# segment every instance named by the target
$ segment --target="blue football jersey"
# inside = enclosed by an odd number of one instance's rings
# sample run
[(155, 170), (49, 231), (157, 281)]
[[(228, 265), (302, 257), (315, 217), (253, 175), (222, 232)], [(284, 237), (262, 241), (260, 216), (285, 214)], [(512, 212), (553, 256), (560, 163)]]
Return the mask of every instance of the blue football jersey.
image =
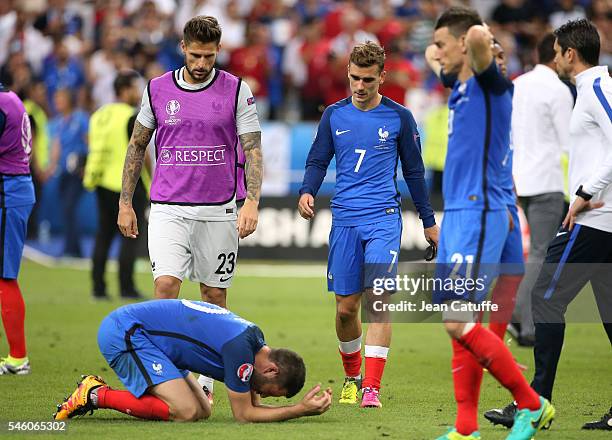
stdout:
[[(501, 183), (504, 194), (504, 198), (507, 205), (516, 205), (516, 195), (514, 185), (514, 181), (512, 173), (513, 165), (513, 145), (511, 139), (512, 137), (510, 133), (506, 154), (502, 163), (502, 179)], [(512, 101), (514, 90), (514, 84), (510, 82), (510, 86), (506, 93), (510, 94), (510, 98)]]
[(463, 83), (456, 81), (449, 99), (449, 130), (448, 149), (443, 177), (443, 193), (445, 210), (466, 209), (504, 209), (508, 203), (508, 189), (512, 190), (512, 152), (510, 148), (510, 129), (512, 106), (512, 83), (498, 71), (496, 64), (492, 62), (486, 70)]
[(501, 183), (503, 194), (504, 201), (506, 205), (516, 205), (516, 196), (514, 188), (514, 182), (512, 174), (513, 152), (511, 143), (508, 148), (502, 164), (502, 178)]
[(123, 306), (115, 311), (113, 315), (126, 331), (139, 325), (152, 342), (156, 346), (180, 369), (205, 374), (225, 383), (228, 388), (236, 392), (250, 392), (250, 378), (253, 370), (255, 355), (265, 344), (264, 337), (260, 329), (252, 323), (243, 319), (223, 308), (202, 301), (174, 300), (167, 299), (150, 301)]
[(326, 109), (319, 124), (318, 130), (307, 159), (303, 185), (300, 192), (315, 195), (320, 187), (332, 157), (336, 156), (336, 181), (335, 194), (331, 203), (333, 224), (337, 226), (353, 226), (377, 222), (392, 218), (396, 219), (400, 214), (401, 197), (397, 185), (397, 165), (401, 159), (403, 173), (413, 200), (425, 228), (435, 224), (434, 214), (429, 202), (424, 176), (424, 167), (421, 155), (420, 140), (415, 121), (410, 111), (384, 96), (377, 107), (368, 111), (363, 111), (354, 106), (350, 97), (340, 101)]

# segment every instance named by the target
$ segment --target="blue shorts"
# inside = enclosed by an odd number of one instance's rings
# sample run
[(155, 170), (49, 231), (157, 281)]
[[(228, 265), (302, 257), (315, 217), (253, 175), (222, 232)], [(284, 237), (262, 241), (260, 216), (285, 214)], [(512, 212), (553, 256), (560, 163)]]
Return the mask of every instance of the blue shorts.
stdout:
[(329, 239), (330, 248), (328, 262), (328, 291), (344, 296), (362, 292), (367, 288), (373, 287), (374, 279), (378, 278), (393, 277), (397, 274), (397, 268), (402, 230), (401, 218), (397, 217), (393, 219), (371, 224), (355, 226), (332, 226)]
[(179, 370), (160, 349), (153, 344), (142, 329), (137, 326), (127, 329), (117, 320), (113, 313), (101, 322), (98, 334), (98, 344), (101, 352), (109, 365), (115, 372), (128, 391), (138, 398), (142, 396), (150, 387), (175, 379), (184, 378), (190, 373), (186, 370)]
[(508, 208), (511, 213), (514, 225), (512, 230), (509, 231), (502, 253), (500, 261), (501, 262), (500, 271), (501, 274), (514, 275), (521, 275), (525, 272), (522, 237), (517, 205), (508, 205)]
[(1, 221), (0, 230), (0, 263), (0, 270), (1, 268), (0, 278), (11, 279), (17, 279), (19, 272), (27, 230), (28, 218), (34, 205), (26, 205), (17, 207), (0, 208), (0, 217)]
[(507, 239), (509, 226), (508, 214), (506, 210), (485, 211), (479, 210), (451, 210), (444, 213), (441, 229), (435, 276), (437, 282), (433, 295), (433, 303), (441, 303), (445, 301), (460, 300), (475, 302), (481, 302), (485, 300), (491, 283), (498, 275), (500, 259)]

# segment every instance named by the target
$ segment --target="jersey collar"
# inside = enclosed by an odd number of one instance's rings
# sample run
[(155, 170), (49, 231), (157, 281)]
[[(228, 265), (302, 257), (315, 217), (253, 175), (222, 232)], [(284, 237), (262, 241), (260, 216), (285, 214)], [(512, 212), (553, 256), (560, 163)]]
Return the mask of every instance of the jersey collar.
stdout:
[(603, 76), (608, 76), (608, 66), (594, 66), (580, 73), (575, 76), (576, 82), (576, 86), (579, 87), (583, 84), (589, 83), (589, 87), (592, 79)]

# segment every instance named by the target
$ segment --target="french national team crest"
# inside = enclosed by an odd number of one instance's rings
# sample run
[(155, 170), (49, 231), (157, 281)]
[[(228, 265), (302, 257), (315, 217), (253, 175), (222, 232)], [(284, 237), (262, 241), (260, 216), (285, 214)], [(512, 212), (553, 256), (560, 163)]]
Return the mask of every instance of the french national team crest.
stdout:
[(160, 363), (153, 362), (152, 365), (153, 370), (156, 375), (163, 375), (163, 365)]
[(237, 371), (237, 375), (241, 381), (245, 383), (249, 381), (253, 371), (253, 365), (249, 363), (244, 363), (239, 367)]
[(166, 112), (171, 116), (172, 116), (178, 113), (180, 109), (180, 103), (176, 100), (171, 100), (167, 102), (166, 107)]
[(384, 127), (380, 127), (378, 131), (379, 141), (382, 142), (386, 142), (389, 135), (389, 132), (386, 130), (384, 130)]

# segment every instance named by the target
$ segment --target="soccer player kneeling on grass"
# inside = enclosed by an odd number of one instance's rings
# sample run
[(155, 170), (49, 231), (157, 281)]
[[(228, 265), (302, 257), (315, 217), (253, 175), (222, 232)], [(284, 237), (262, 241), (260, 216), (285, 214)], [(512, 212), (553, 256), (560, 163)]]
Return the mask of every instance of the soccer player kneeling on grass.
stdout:
[(266, 345), (261, 330), (255, 325), (220, 307), (205, 302), (181, 300), (157, 300), (120, 307), (103, 320), (98, 333), (98, 343), (102, 354), (128, 391), (111, 389), (99, 376), (84, 376), (77, 388), (59, 407), (54, 417), (57, 421), (85, 414), (96, 409), (113, 409), (135, 417), (153, 420), (196, 421), (211, 416), (211, 404), (204, 391), (190, 371), (205, 374), (217, 380), (225, 382), (234, 418), (241, 422), (270, 422), (321, 414), (328, 410), (331, 404), (331, 389), (324, 390), (320, 395), (321, 385), (314, 386), (296, 405), (275, 407), (260, 404), (260, 397), (292, 397), (302, 389), (305, 379), (305, 366), (301, 356), (287, 349), (272, 349)]

